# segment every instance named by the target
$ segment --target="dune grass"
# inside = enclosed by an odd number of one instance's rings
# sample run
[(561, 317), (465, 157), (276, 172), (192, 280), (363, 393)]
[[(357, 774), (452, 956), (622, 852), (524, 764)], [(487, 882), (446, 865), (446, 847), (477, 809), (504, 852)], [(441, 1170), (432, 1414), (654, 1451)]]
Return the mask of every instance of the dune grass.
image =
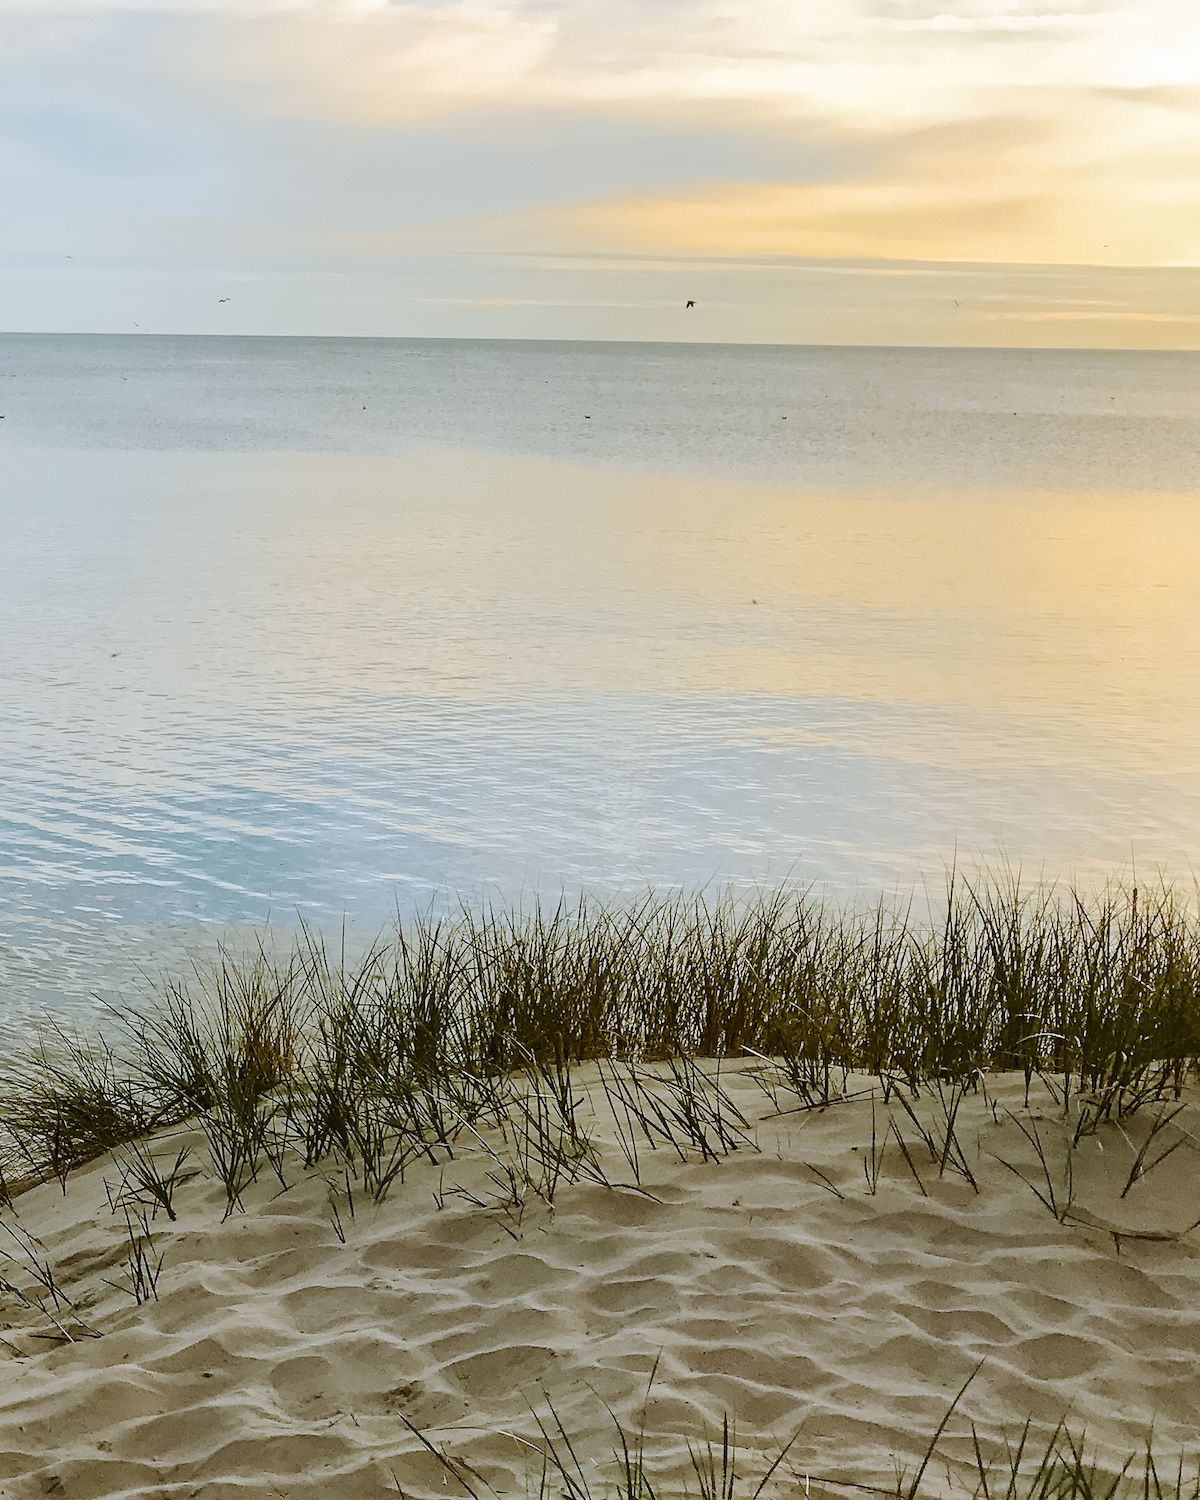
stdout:
[[(454, 1139), (480, 1120), (500, 1117), (511, 1102), (505, 1080), (516, 1071), (537, 1075), (539, 1093), (567, 1108), (563, 1071), (587, 1059), (609, 1059), (615, 1095), (640, 1064), (665, 1058), (675, 1073), (675, 1129), (708, 1131), (718, 1151), (733, 1120), (698, 1116), (688, 1060), (756, 1054), (777, 1059), (783, 1085), (809, 1106), (840, 1095), (850, 1070), (877, 1075), (884, 1095), (938, 1086), (946, 1105), (989, 1070), (1047, 1079), (1065, 1105), (1075, 1099), (1078, 1136), (1176, 1095), (1200, 1056), (1200, 921), (1196, 906), (1168, 887), (1024, 888), (1011, 876), (973, 884), (951, 877), (933, 918), (891, 905), (837, 907), (808, 891), (785, 890), (738, 898), (668, 897), (615, 906), (589, 901), (522, 912), (490, 909), (412, 923), (352, 962), (305, 930), (288, 952), (219, 953), (215, 962), (143, 1001), (111, 1007), (94, 1036), (49, 1027), (35, 1048), (0, 1061), (0, 1190), (67, 1174), (92, 1159), (182, 1121), (199, 1121), (230, 1197), (263, 1168), (281, 1173), (283, 1153), (311, 1167), (331, 1159), (356, 1165), (371, 1197), (383, 1197), (411, 1158), (452, 1152)], [(627, 1106), (632, 1143), (654, 1127)], [(947, 1119), (940, 1170), (952, 1164), (953, 1119)]]

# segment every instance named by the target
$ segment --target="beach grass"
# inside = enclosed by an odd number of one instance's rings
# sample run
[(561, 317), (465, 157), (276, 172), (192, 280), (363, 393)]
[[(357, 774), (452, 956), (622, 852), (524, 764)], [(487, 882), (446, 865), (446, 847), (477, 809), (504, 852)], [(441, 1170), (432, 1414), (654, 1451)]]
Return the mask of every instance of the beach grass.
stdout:
[[(688, 1149), (720, 1154), (739, 1125), (715, 1108), (692, 1058), (769, 1057), (792, 1107), (817, 1106), (842, 1095), (852, 1072), (875, 1075), (885, 1101), (932, 1088), (943, 1103), (939, 1147), (926, 1137), (940, 1172), (955, 1168), (954, 1101), (991, 1071), (1041, 1079), (1073, 1117), (1076, 1139), (1177, 1095), (1200, 1056), (1200, 920), (1196, 905), (1168, 886), (1111, 885), (1099, 891), (1023, 885), (1012, 875), (975, 884), (951, 876), (931, 913), (892, 904), (838, 906), (810, 891), (780, 890), (745, 896), (648, 897), (624, 906), (586, 900), (523, 911), (487, 909), (409, 924), (353, 961), (305, 929), (287, 952), (226, 952), (140, 1001), (111, 1005), (90, 1035), (49, 1026), (34, 1047), (0, 1061), (0, 1188), (58, 1178), (104, 1153), (130, 1146), (166, 1126), (199, 1120), (232, 1205), (243, 1183), (296, 1157), (308, 1168), (333, 1159), (354, 1169), (372, 1198), (382, 1198), (413, 1158), (448, 1153), (462, 1132), (509, 1109), (512, 1076), (534, 1074), (563, 1134), (571, 1065), (602, 1058), (635, 1154), (638, 1139), (680, 1138)], [(666, 1063), (666, 1104), (661, 1070), (653, 1103), (635, 1086), (639, 1068)]]

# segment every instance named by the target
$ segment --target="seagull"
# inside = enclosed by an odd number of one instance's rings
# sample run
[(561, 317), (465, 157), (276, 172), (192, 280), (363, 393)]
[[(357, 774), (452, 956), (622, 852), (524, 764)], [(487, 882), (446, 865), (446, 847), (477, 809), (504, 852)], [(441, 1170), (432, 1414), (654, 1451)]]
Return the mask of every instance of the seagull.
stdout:
[(225, 297), (218, 299), (218, 304), (227, 303), (231, 300), (229, 297)]
[(685, 305), (685, 309), (691, 309), (695, 307), (695, 303), (694, 299), (688, 299)]

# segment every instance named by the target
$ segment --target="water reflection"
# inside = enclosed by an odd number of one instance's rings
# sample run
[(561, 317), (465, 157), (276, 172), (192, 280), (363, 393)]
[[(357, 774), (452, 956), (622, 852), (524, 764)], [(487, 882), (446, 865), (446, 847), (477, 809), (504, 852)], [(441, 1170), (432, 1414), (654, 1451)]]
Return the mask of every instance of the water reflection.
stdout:
[(1191, 495), (849, 489), (670, 475), (570, 459), (413, 447), (399, 455), (82, 452), (29, 447), (6, 453), (0, 693), (0, 978), (8, 1007), (81, 998), (208, 929), (297, 915), (372, 929), (394, 910), (442, 894), (755, 881), (793, 875), (849, 888), (900, 885), (954, 856), (981, 852), (1086, 875), (1136, 859), (1186, 873), (1200, 830), (1200, 797), (1194, 783), (1200, 677), (1193, 580), (1200, 549), (1200, 513)]

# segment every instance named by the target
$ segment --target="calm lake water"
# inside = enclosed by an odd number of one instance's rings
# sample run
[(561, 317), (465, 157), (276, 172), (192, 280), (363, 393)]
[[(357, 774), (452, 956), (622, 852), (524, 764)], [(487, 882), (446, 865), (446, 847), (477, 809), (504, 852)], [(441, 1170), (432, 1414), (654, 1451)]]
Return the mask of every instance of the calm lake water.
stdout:
[(837, 893), (905, 889), (950, 861), (1000, 860), (1091, 881), (1131, 864), (1189, 878), (1200, 839), (1200, 356), (437, 342), (0, 336), (0, 1009), (17, 1018), (122, 992), (131, 976), (249, 924), (306, 921), (370, 936), (394, 914), (446, 900), (793, 880), (825, 882)]

